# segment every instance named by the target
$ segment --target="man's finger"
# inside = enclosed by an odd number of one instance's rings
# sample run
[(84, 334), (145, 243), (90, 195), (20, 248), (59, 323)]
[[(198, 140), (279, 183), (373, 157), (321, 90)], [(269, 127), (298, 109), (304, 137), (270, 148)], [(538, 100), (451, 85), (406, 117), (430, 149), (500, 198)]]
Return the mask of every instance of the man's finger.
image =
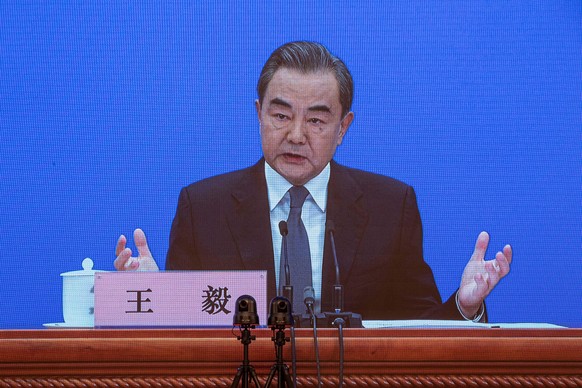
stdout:
[(503, 249), (503, 253), (507, 260), (508, 264), (511, 264), (513, 252), (512, 253), (512, 248), (508, 243)]
[(125, 248), (127, 241), (126, 237), (124, 235), (120, 235), (120, 237), (119, 237), (116, 245), (115, 254), (116, 257), (120, 255), (121, 253)]
[(495, 258), (495, 264), (494, 264), (498, 269), (498, 270), (500, 277), (503, 277), (509, 273), (510, 269), (510, 264), (509, 260), (505, 254), (501, 252), (498, 252)]
[(152, 255), (147, 244), (147, 239), (146, 241), (145, 233), (139, 228), (134, 231), (134, 240), (140, 257), (152, 257)]
[(489, 236), (487, 232), (483, 231), (479, 235), (476, 242), (475, 247), (473, 254), (471, 258), (471, 261), (480, 261), (484, 260), (485, 254), (488, 246), (489, 240)]
[(114, 267), (118, 270), (125, 270), (129, 259), (131, 258), (131, 249), (127, 248), (124, 248), (119, 254), (114, 261)]
[(485, 263), (485, 269), (487, 273), (488, 292), (490, 292), (492, 288), (494, 288), (501, 278), (501, 272), (500, 274), (501, 269), (497, 261), (493, 260)]

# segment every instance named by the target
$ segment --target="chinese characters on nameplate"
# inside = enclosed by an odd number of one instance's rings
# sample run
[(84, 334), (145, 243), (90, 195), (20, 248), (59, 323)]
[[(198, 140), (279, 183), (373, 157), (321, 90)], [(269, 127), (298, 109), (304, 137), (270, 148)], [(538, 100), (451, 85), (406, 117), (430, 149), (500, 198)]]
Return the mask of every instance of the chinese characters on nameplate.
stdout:
[(232, 326), (235, 300), (240, 296), (247, 294), (255, 298), (261, 324), (266, 324), (267, 305), (266, 296), (266, 271), (169, 271), (167, 272), (103, 272), (95, 275), (95, 327), (112, 327), (201, 326)]

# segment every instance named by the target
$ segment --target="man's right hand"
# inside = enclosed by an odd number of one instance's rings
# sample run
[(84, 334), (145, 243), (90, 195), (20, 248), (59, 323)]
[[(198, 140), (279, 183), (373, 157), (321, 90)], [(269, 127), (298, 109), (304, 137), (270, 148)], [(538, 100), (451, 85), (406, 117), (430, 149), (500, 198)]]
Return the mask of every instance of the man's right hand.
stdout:
[(134, 241), (138, 251), (139, 255), (138, 257), (131, 257), (132, 253), (131, 249), (126, 247), (127, 239), (124, 235), (120, 236), (117, 243), (115, 252), (116, 256), (114, 263), (115, 268), (120, 271), (128, 270), (149, 271), (158, 271), (159, 269), (148, 247), (144, 232), (140, 229), (136, 229), (134, 232)]

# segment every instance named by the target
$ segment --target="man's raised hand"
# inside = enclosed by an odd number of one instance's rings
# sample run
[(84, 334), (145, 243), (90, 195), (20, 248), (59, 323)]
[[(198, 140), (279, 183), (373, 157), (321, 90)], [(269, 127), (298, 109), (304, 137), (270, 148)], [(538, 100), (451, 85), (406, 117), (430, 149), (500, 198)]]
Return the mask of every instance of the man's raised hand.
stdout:
[(149, 249), (144, 232), (139, 228), (134, 231), (134, 241), (139, 255), (133, 258), (131, 249), (126, 247), (127, 239), (123, 234), (118, 239), (115, 252), (116, 256), (114, 263), (115, 268), (120, 271), (128, 270), (147, 271), (158, 271), (159, 269)]
[(489, 242), (489, 235), (485, 232), (481, 232), (478, 237), (473, 254), (466, 266), (463, 273), (460, 287), (458, 292), (459, 304), (464, 315), (470, 317), (476, 314), (484, 300), (503, 277), (509, 273), (512, 259), (512, 249), (510, 245), (505, 245), (502, 251), (496, 253), (494, 260), (485, 260), (485, 255)]

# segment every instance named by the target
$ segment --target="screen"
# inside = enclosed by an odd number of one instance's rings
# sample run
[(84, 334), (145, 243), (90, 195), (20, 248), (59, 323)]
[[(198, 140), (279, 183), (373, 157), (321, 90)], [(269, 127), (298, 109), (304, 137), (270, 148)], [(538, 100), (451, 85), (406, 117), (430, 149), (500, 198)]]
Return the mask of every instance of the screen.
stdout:
[(249, 166), (262, 156), (255, 104), (258, 75), (271, 52), (283, 43), (296, 40), (317, 40), (346, 63), (356, 84), (353, 108), (355, 119), (335, 157), (339, 163), (397, 178), (415, 187), (424, 228), (425, 260), (431, 265), (443, 300), (458, 288), (462, 272), (481, 230), (491, 233), (488, 260), (508, 242), (515, 249), (512, 270), (487, 299), (489, 319), (498, 322), (545, 322), (574, 327), (582, 327), (582, 268), (581, 261), (582, 191), (581, 125), (582, 9), (579, 2), (492, 2), (480, 0), (444, 2), (280, 2), (1, 2), (0, 35), (0, 328), (36, 328), (47, 322), (62, 322), (62, 272), (80, 270), (84, 257), (93, 258), (95, 269), (113, 270), (115, 244), (120, 233), (131, 238), (134, 228), (142, 228), (160, 268), (164, 266), (170, 228), (181, 187), (203, 178)]

